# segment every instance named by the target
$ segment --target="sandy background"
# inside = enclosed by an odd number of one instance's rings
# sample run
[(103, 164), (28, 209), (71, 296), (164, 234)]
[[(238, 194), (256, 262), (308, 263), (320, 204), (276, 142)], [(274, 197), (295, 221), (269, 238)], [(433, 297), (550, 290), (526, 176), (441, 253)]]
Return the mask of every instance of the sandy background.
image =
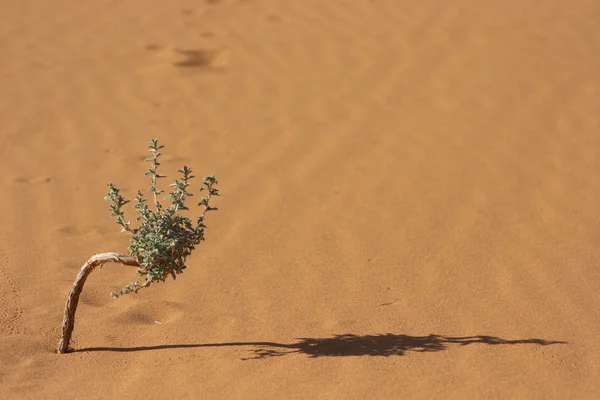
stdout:
[[(600, 1), (544, 1), (254, 0), (190, 1), (104, 0), (0, 1), (0, 218), (0, 399), (90, 398), (249, 399), (368, 399), (495, 398), (588, 399), (600, 397), (600, 52)], [(55, 355), (65, 298), (80, 266), (94, 253), (126, 250), (128, 239), (108, 217), (105, 184), (112, 180), (128, 198), (147, 186), (144, 173), (147, 141), (156, 136), (166, 145), (163, 170), (171, 179), (185, 162), (200, 175), (217, 174), (223, 196), (215, 203), (221, 210), (209, 216), (207, 238), (190, 260), (181, 278), (114, 301), (108, 293), (133, 280), (134, 269), (110, 264), (92, 274), (83, 293), (74, 334), (76, 354)]]

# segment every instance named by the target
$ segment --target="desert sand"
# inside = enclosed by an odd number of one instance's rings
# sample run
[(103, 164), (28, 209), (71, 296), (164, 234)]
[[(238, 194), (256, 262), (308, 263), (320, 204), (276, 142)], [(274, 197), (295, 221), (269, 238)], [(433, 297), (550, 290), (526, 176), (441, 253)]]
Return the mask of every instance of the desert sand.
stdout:
[[(21, 1), (0, 0), (0, 162), (2, 187), (0, 241), (0, 399), (600, 399), (600, 2), (593, 0), (557, 1), (243, 0), (200, 1), (86, 0)], [(216, 174), (222, 194), (214, 203), (220, 210), (208, 216), (206, 240), (188, 260), (188, 270), (176, 279), (115, 300), (108, 295), (136, 278), (133, 268), (109, 264), (92, 274), (83, 291), (74, 331), (73, 354), (55, 354), (66, 296), (81, 265), (93, 254), (109, 251), (126, 253), (129, 239), (111, 219), (104, 198), (110, 181), (129, 199), (148, 187), (144, 160), (151, 137), (165, 145), (162, 169), (171, 183), (183, 163), (191, 166), (198, 176)]]

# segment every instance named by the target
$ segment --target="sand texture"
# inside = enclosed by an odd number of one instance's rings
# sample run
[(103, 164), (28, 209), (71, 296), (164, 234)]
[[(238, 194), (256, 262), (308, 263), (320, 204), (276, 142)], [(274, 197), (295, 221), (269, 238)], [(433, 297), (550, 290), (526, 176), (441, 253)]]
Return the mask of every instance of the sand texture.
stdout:
[[(0, 0), (0, 399), (600, 399), (600, 1), (594, 0), (555, 1), (251, 0), (63, 0), (41, 1)], [(157, 137), (165, 146), (162, 168), (170, 183), (183, 163), (192, 166), (198, 176), (216, 174), (222, 194), (214, 203), (220, 210), (208, 216), (206, 237), (179, 278), (115, 300), (108, 295), (136, 278), (133, 268), (109, 264), (92, 274), (83, 291), (74, 330), (74, 354), (55, 355), (66, 296), (81, 265), (96, 252), (126, 252), (129, 239), (108, 216), (105, 184), (114, 182), (128, 199), (147, 187), (146, 141)]]

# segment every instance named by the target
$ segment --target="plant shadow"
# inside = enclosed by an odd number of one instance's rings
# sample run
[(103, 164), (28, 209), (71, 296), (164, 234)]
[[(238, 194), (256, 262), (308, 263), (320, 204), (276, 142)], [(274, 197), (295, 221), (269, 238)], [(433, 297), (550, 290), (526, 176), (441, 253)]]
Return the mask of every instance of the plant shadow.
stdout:
[(306, 354), (309, 358), (326, 357), (355, 356), (401, 356), (408, 352), (437, 352), (447, 350), (451, 345), (464, 346), (475, 344), (498, 345), (511, 345), (530, 344), (544, 346), (556, 344), (567, 344), (563, 341), (549, 341), (541, 339), (528, 339), (508, 340), (492, 336), (474, 336), (454, 337), (431, 334), (426, 336), (415, 336), (387, 333), (389, 334), (365, 335), (361, 336), (352, 334), (337, 335), (327, 338), (300, 338), (294, 343), (260, 342), (236, 342), (193, 344), (181, 344), (138, 347), (97, 347), (74, 350), (74, 352), (94, 352), (98, 351), (119, 352), (131, 352), (170, 349), (209, 347), (254, 347), (250, 350), (252, 355), (241, 360), (260, 359), (282, 356), (293, 354)]

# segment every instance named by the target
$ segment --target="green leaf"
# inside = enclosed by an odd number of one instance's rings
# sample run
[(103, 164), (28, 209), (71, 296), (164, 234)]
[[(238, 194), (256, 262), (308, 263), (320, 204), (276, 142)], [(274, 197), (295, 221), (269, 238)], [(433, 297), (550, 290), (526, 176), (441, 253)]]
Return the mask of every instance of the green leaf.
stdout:
[[(200, 190), (208, 190), (208, 194), (201, 199), (200, 204), (203, 208), (195, 226), (190, 218), (179, 214), (180, 211), (189, 211), (185, 204), (187, 197), (193, 195), (187, 191), (190, 179), (194, 178), (191, 167), (185, 165), (178, 171), (183, 175), (167, 187), (173, 188), (164, 199), (171, 199), (171, 205), (167, 208), (163, 208), (155, 197), (151, 204), (157, 205), (155, 210), (150, 210), (142, 191), (137, 190), (137, 195), (134, 199), (134, 207), (138, 227), (131, 229), (130, 222), (125, 220), (122, 207), (131, 201), (118, 194), (120, 190), (111, 183), (108, 184), (109, 192), (104, 198), (109, 204), (109, 210), (116, 223), (121, 227), (121, 231), (131, 233), (130, 243), (128, 248), (130, 255), (136, 259), (142, 267), (135, 272), (139, 276), (145, 276), (145, 283), (131, 282), (113, 295), (117, 297), (130, 293), (135, 293), (154, 282), (163, 282), (169, 275), (174, 278), (186, 268), (186, 261), (200, 242), (205, 240), (204, 229), (205, 212), (218, 209), (208, 205), (211, 196), (217, 196), (218, 192), (215, 186), (218, 180), (213, 176), (204, 177)], [(159, 145), (157, 138), (149, 141), (149, 150), (153, 155), (143, 160), (147, 162), (152, 162), (151, 167), (143, 174), (150, 177), (150, 191), (155, 196), (166, 193), (156, 187), (156, 180), (167, 176), (158, 172), (160, 150), (165, 146)]]

